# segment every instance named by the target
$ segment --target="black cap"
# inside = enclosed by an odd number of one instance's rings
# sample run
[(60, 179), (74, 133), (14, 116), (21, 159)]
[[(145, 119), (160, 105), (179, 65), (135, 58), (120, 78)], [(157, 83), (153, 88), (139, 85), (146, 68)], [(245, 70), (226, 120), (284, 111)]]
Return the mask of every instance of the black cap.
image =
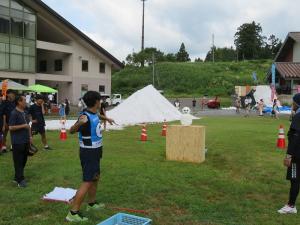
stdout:
[(293, 100), (299, 107), (300, 105), (300, 93), (298, 93), (293, 96)]

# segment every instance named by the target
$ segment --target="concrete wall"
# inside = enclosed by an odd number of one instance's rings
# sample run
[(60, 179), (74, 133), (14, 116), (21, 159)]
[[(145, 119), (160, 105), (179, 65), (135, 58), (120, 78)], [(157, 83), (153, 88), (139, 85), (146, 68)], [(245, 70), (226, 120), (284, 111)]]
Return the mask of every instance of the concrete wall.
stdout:
[[(47, 71), (41, 73), (55, 74), (64, 75), (72, 75), (71, 73), (72, 69), (71, 60), (71, 56), (70, 54), (60, 53), (48, 51), (42, 51), (38, 50), (37, 53), (37, 65), (38, 69), (37, 72), (39, 72), (39, 65), (40, 61), (46, 60), (47, 62)], [(62, 71), (55, 71), (55, 60), (62, 60), (63, 62), (63, 66)]]
[(296, 42), (295, 43), (293, 49), (293, 62), (300, 62), (300, 43)]
[[(73, 59), (73, 94), (72, 98), (74, 99), (71, 101), (76, 103), (81, 96), (81, 85), (85, 84), (88, 85), (88, 90), (99, 91), (99, 85), (105, 85), (105, 94), (111, 94), (111, 65), (97, 54), (97, 53), (92, 50), (85, 47), (81, 44), (77, 42), (72, 42), (71, 44), (75, 53), (72, 55)], [(88, 72), (82, 71), (82, 61), (86, 59), (89, 63), (88, 68), (89, 66)], [(99, 66), (100, 62), (104, 63), (106, 64), (105, 73), (100, 73)]]

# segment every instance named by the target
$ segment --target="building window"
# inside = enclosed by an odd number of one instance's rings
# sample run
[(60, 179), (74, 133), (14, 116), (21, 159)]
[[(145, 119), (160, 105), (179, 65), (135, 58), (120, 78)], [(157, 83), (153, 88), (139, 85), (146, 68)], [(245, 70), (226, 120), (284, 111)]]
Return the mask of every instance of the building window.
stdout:
[(45, 60), (43, 60), (39, 62), (39, 72), (46, 72), (47, 70), (47, 61)]
[(12, 18), (11, 19), (11, 35), (17, 37), (21, 37), (22, 39), (23, 35), (23, 23), (22, 19)]
[(36, 72), (36, 16), (34, 12), (30, 9), (24, 6), (21, 1), (11, 0), (0, 0), (0, 69), (5, 70), (17, 71), (22, 72)]
[(101, 93), (105, 93), (105, 86), (103, 85), (99, 85), (99, 92)]
[(1, 0), (0, 3), (0, 5), (7, 7), (9, 7), (9, 0)]
[(10, 54), (10, 69), (13, 71), (22, 71), (23, 65), (22, 59), (22, 55), (12, 54)]
[(105, 63), (100, 63), (99, 66), (100, 68), (99, 69), (100, 73), (105, 73), (105, 69), (106, 65)]
[(9, 35), (9, 30), (10, 22), (8, 17), (1, 15), (0, 16), (0, 34), (4, 34)]
[(88, 72), (88, 61), (86, 60), (82, 60), (82, 71), (87, 72)]
[(8, 70), (9, 68), (9, 53), (1, 52), (0, 53), (0, 70)]
[(55, 60), (55, 64), (54, 62), (55, 66), (54, 64), (55, 70), (56, 71), (62, 71), (63, 69), (63, 62), (60, 58), (59, 60)]
[(30, 22), (26, 21), (24, 23), (24, 36), (27, 40), (28, 39), (34, 40), (36, 38), (36, 34), (35, 23)]
[(23, 6), (17, 2), (13, 0), (11, 0), (11, 8), (23, 11)]

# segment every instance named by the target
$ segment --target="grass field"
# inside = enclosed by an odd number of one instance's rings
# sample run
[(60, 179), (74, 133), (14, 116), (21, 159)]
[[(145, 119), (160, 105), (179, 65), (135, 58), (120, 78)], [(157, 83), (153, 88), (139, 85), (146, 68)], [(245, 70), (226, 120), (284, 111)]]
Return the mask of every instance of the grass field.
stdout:
[[(149, 217), (153, 219), (155, 225), (200, 225), (204, 224), (255, 225), (299, 224), (300, 217), (296, 215), (290, 216), (277, 215), (276, 210), (286, 202), (289, 185), (285, 178), (285, 169), (281, 163), (285, 153), (275, 148), (278, 127), (281, 123), (288, 127), (288, 119), (274, 120), (267, 118), (212, 117), (199, 120), (194, 123), (207, 126), (207, 143), (208, 153), (206, 162), (200, 165), (187, 163), (169, 162), (165, 161), (165, 140), (160, 135), (161, 125), (150, 126), (148, 132), (149, 142), (143, 143), (139, 142), (140, 128), (134, 127), (121, 131), (111, 131), (104, 134), (105, 138), (104, 158), (102, 165), (102, 180), (98, 193), (98, 199), (111, 207), (123, 207), (137, 209), (149, 210)], [(64, 220), (68, 210), (68, 206), (60, 203), (47, 203), (40, 200), (43, 195), (58, 186), (77, 188), (80, 183), (81, 175), (76, 137), (69, 135), (67, 142), (59, 142), (57, 132), (48, 132), (49, 139), (54, 151), (41, 151), (29, 160), (26, 172), (29, 187), (21, 190), (15, 187), (12, 182), (13, 172), (11, 153), (0, 156), (0, 225), (58, 225), (67, 224)], [(118, 211), (110, 209), (106, 209), (101, 211), (85, 214), (90, 218), (89, 225), (95, 225)], [(35, 142), (39, 144), (39, 139), (35, 138)]]

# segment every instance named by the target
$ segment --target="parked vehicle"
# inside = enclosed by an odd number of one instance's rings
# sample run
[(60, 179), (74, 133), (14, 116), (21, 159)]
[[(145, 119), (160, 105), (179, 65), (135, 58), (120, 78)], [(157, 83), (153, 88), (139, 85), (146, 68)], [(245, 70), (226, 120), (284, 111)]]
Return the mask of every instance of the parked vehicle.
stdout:
[(107, 108), (109, 106), (115, 106), (119, 105), (122, 101), (122, 95), (120, 94), (114, 94), (111, 96), (107, 94), (101, 94), (101, 96), (104, 100), (105, 99), (106, 104)]
[(215, 99), (209, 100), (207, 102), (207, 107), (213, 109), (219, 109), (221, 105), (220, 101), (216, 95)]

